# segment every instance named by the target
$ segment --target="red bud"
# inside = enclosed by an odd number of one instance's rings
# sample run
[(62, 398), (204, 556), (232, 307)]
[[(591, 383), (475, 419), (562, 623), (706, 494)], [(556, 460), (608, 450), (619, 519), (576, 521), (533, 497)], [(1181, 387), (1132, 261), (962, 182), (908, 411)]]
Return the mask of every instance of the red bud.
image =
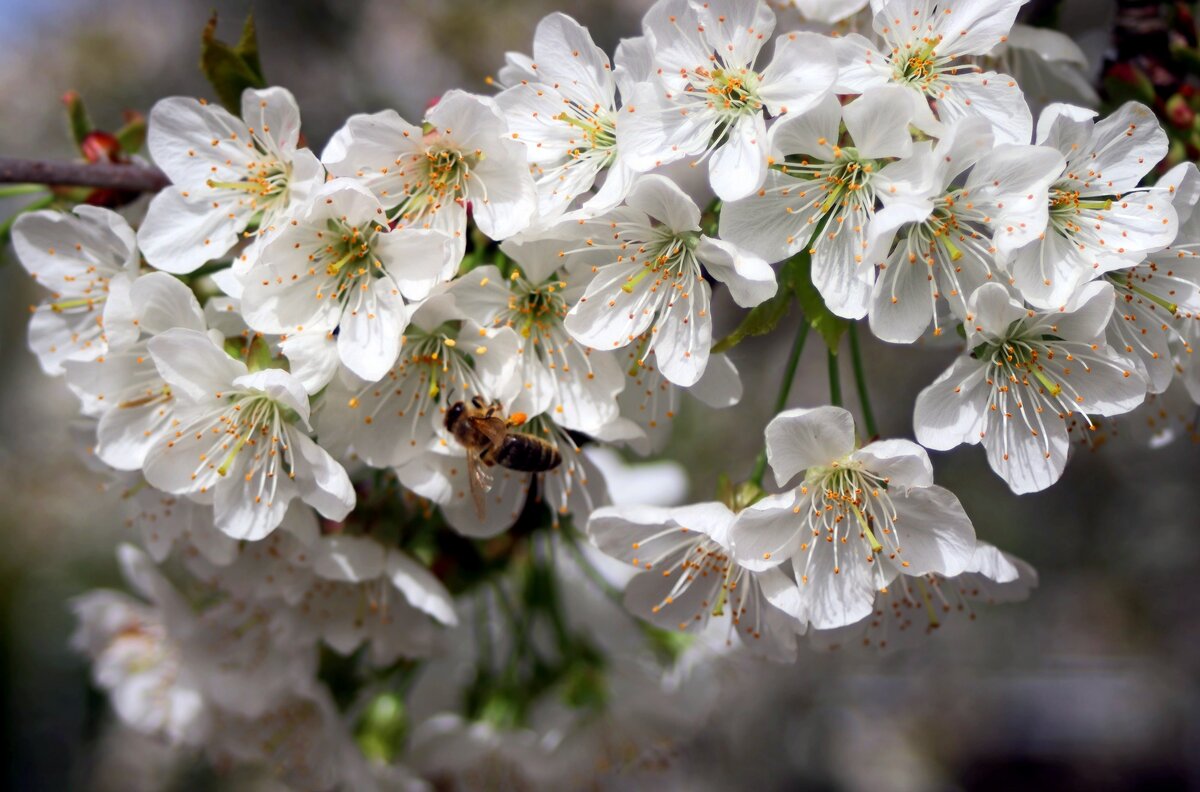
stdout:
[(80, 143), (80, 150), (86, 160), (90, 163), (106, 162), (117, 163), (124, 161), (124, 157), (119, 140), (111, 133), (94, 130), (88, 133)]

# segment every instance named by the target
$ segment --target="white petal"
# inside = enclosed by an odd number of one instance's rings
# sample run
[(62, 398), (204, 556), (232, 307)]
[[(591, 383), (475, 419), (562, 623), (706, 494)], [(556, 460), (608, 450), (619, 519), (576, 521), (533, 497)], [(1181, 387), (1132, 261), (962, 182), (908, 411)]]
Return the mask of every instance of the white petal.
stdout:
[(202, 332), (207, 329), (203, 311), (193, 292), (179, 279), (165, 273), (147, 273), (138, 278), (131, 287), (130, 298), (141, 329), (148, 334), (158, 334), (174, 327), (181, 327)]
[(433, 287), (452, 276), (459, 266), (458, 246), (450, 235), (438, 230), (406, 229), (379, 235), (372, 246), (376, 254), (405, 297), (410, 300), (421, 300), (428, 296)]
[(441, 583), (428, 568), (401, 552), (393, 551), (388, 554), (386, 573), (392, 583), (404, 596), (408, 603), (418, 610), (431, 616), (443, 625), (456, 626), (458, 621), (453, 598)]
[(890, 78), (891, 72), (887, 58), (877, 50), (874, 44), (860, 34), (852, 33), (831, 40), (838, 60), (839, 73), (834, 89), (836, 93), (860, 94), (873, 87), (885, 85)]
[(700, 210), (691, 197), (674, 182), (664, 176), (650, 175), (639, 180), (627, 197), (627, 205), (663, 223), (672, 230), (678, 232), (698, 230), (701, 216)]
[(260, 496), (260, 475), (248, 476), (239, 473), (236, 464), (228, 476), (221, 479), (213, 489), (214, 523), (216, 528), (232, 538), (256, 542), (267, 536), (278, 527), (296, 493), (294, 483), (284, 475), (277, 476), (273, 496)]
[(1011, 76), (992, 72), (975, 73), (971, 72), (942, 76), (947, 85), (936, 97), (939, 119), (948, 125), (952, 125), (963, 119), (975, 116), (984, 118), (990, 122), (997, 140), (1002, 143), (1025, 144), (1031, 142), (1033, 130), (1032, 116), (1021, 90)]
[(376, 540), (365, 536), (339, 535), (322, 536), (311, 550), (313, 572), (325, 579), (343, 582), (358, 583), (375, 580), (385, 573), (385, 562), (389, 551)]
[(657, 324), (653, 344), (656, 363), (663, 376), (673, 383), (682, 387), (694, 385), (701, 377), (707, 365), (712, 344), (712, 323), (710, 307), (710, 287), (703, 279), (697, 278), (690, 289), (690, 295), (676, 297), (672, 306), (670, 302), (665, 314)]
[(772, 116), (805, 111), (812, 107), (828, 93), (838, 75), (837, 54), (827, 37), (807, 32), (788, 33), (776, 39), (775, 50), (772, 60), (763, 72), (758, 92)]
[(272, 400), (297, 413), (306, 425), (310, 416), (310, 404), (308, 395), (299, 381), (288, 372), (281, 369), (265, 369), (238, 376), (231, 384), (239, 389), (261, 392)]
[(975, 531), (956, 496), (942, 487), (931, 486), (894, 494), (892, 498), (896, 509), (895, 536), (899, 549), (891, 562), (900, 566), (902, 573), (913, 576), (935, 573), (947, 576), (957, 575), (965, 569), (971, 560), (975, 549)]
[(774, 296), (778, 289), (774, 269), (764, 261), (726, 241), (702, 236), (695, 252), (710, 274), (729, 288), (730, 294), (738, 305), (749, 308), (756, 306)]
[(767, 138), (764, 118), (759, 114), (739, 119), (728, 131), (726, 139), (712, 154), (709, 164), (710, 183), (715, 193), (723, 200), (734, 201), (750, 195), (761, 186), (767, 169)]
[(1111, 114), (1095, 124), (1089, 147), (1094, 156), (1087, 159), (1087, 178), (1102, 185), (1107, 194), (1117, 194), (1135, 187), (1167, 154), (1168, 140), (1153, 110), (1137, 102), (1127, 102)]
[(1022, 494), (1044, 490), (1054, 484), (1062, 475), (1067, 459), (1069, 440), (1064, 422), (1055, 415), (1043, 422), (1036, 437), (1019, 415), (1007, 419), (1001, 416), (992, 418), (988, 423), (987, 435), (983, 438), (989, 463), (993, 470), (1007, 482), (1014, 493)]
[(296, 455), (296, 482), (303, 500), (325, 517), (334, 521), (341, 521), (353, 510), (356, 500), (355, 492), (345, 469), (339, 464), (322, 448), (305, 435), (297, 431), (289, 432), (293, 451)]
[(274, 147), (275, 153), (287, 156), (294, 152), (298, 144), (301, 124), (299, 107), (294, 97), (287, 89), (280, 87), (271, 87), (264, 89), (246, 89), (241, 96), (241, 117), (249, 127), (251, 132)]
[(227, 390), (235, 379), (246, 374), (247, 370), (244, 364), (230, 357), (205, 334), (196, 330), (177, 328), (165, 332), (148, 341), (148, 346), (160, 373), (175, 392), (195, 402), (213, 399), (217, 393)]
[(988, 283), (978, 288), (969, 301), (969, 312), (967, 326), (968, 338), (981, 331), (997, 338), (1005, 336), (1012, 323), (1026, 316), (1026, 311), (1020, 303), (1015, 300), (1004, 286), (998, 283)]
[(585, 107), (598, 104), (602, 107), (611, 107), (614, 101), (615, 87), (607, 54), (594, 44), (588, 30), (570, 17), (561, 13), (551, 13), (539, 22), (534, 35), (533, 52), (539, 78), (556, 85), (559, 90)]
[(912, 153), (912, 137), (908, 127), (913, 118), (911, 90), (898, 86), (886, 86), (869, 90), (843, 108), (843, 117), (848, 132), (862, 156), (870, 158), (907, 157)]
[(768, 459), (779, 486), (784, 487), (796, 476), (810, 467), (828, 466), (845, 458), (855, 449), (855, 428), (853, 416), (841, 407), (825, 406), (814, 408), (800, 408), (782, 412), (770, 422), (765, 430)]
[(648, 82), (638, 84), (620, 112), (616, 130), (617, 147), (629, 168), (641, 172), (650, 171), (660, 166), (703, 151), (717, 126), (717, 118), (708, 113), (681, 114), (677, 105), (661, 96), (663, 90), (660, 85)]
[(378, 381), (394, 366), (400, 352), (401, 336), (407, 324), (408, 312), (398, 291), (388, 278), (376, 278), (363, 285), (365, 292), (357, 285), (350, 287), (358, 293), (350, 297), (341, 321), (337, 342), (339, 357), (345, 366), (356, 375), (368, 381)]
[(726, 354), (718, 353), (710, 356), (704, 373), (700, 380), (689, 389), (689, 393), (707, 405), (714, 408), (724, 408), (733, 406), (739, 403), (743, 394), (743, 387), (738, 370)]
[(927, 453), (924, 448), (910, 441), (901, 439), (888, 439), (873, 442), (854, 452), (851, 456), (852, 460), (862, 463), (865, 469), (875, 474), (887, 478), (889, 486), (904, 488), (929, 487), (933, 485), (933, 469)]
[(933, 383), (921, 391), (916, 400), (913, 422), (917, 440), (925, 447), (937, 450), (947, 450), (963, 443), (974, 444), (980, 442), (984, 431), (984, 420), (989, 391), (986, 379), (985, 363), (963, 355)]
[(200, 193), (173, 186), (160, 191), (152, 201), (138, 233), (138, 243), (148, 262), (158, 269), (175, 274), (191, 273), (207, 262), (225, 255), (239, 240), (253, 213), (237, 206), (237, 199), (230, 194), (211, 191)]
[(802, 538), (802, 522), (793, 509), (812, 508), (807, 498), (798, 498), (793, 492), (779, 495), (770, 496), (739, 512), (730, 532), (733, 553), (737, 562), (748, 569), (756, 571), (775, 567), (790, 558), (799, 546)]

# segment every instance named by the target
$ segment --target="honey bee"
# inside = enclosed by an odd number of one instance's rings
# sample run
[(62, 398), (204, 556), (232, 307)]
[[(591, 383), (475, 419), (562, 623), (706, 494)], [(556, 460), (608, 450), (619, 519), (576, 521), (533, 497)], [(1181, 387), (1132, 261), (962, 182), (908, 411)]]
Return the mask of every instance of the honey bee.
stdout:
[(467, 451), (467, 465), (470, 488), (479, 518), (483, 519), (485, 511), (484, 497), (492, 485), (492, 477), (487, 468), (498, 465), (514, 471), (536, 473), (553, 470), (561, 463), (562, 457), (555, 446), (543, 439), (528, 433), (510, 431), (510, 427), (525, 423), (525, 414), (517, 413), (506, 418), (500, 414), (500, 405), (495, 403), (489, 405), (478, 395), (468, 404), (459, 400), (447, 410), (444, 426)]

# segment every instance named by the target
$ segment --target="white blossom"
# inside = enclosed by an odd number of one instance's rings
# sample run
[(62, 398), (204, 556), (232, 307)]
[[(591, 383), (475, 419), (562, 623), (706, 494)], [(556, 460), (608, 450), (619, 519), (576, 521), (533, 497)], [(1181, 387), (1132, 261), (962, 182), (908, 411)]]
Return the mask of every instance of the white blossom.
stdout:
[(1007, 266), (1024, 299), (1035, 307), (1049, 309), (1063, 307), (1080, 286), (1111, 271), (1137, 265), (1149, 252), (1169, 245), (1178, 230), (1178, 217), (1167, 193), (1151, 190), (1135, 190), (1139, 182), (1167, 152), (1167, 139), (1151, 109), (1129, 102), (1112, 115), (1093, 125), (1092, 112), (1057, 104), (1045, 109), (1038, 123), (1038, 144), (1058, 149), (1065, 159), (1064, 167), (1051, 186), (1049, 197), (1049, 222), (1045, 234), (1007, 256)]
[(151, 449), (145, 461), (145, 475), (150, 484), (168, 493), (183, 494), (213, 504), (215, 526), (238, 539), (260, 539), (278, 526), (291, 500), (298, 496), (330, 519), (341, 519), (354, 507), (354, 492), (345, 470), (300, 429), (308, 424), (310, 402), (301, 384), (283, 370), (270, 369), (249, 373), (244, 363), (231, 358), (205, 335), (188, 329), (172, 329), (153, 338), (148, 345), (155, 363), (179, 404), (171, 433)]
[(270, 236), (290, 210), (324, 181), (324, 171), (312, 152), (300, 146), (300, 114), (294, 98), (286, 89), (275, 87), (262, 90), (248, 89), (242, 95), (240, 119), (220, 107), (190, 98), (173, 97), (159, 101), (150, 113), (147, 144), (154, 161), (174, 183), (156, 195), (138, 232), (138, 242), (151, 266), (170, 273), (190, 273), (209, 261), (226, 256), (243, 236)]
[(1114, 293), (1111, 284), (1100, 282), (1086, 285), (1064, 310), (1040, 312), (1023, 307), (1000, 283), (981, 286), (970, 299), (965, 323), (968, 351), (917, 397), (913, 423), (919, 443), (931, 449), (944, 450), (963, 444), (984, 444), (991, 468), (1018, 494), (1047, 488), (1060, 478), (1067, 460), (1068, 442), (1066, 421), (1072, 414), (1109, 416), (1129, 412), (1144, 401), (1147, 386), (1134, 364), (1107, 346), (1104, 332), (1114, 309)]
[(924, 449), (907, 440), (879, 440), (857, 449), (853, 417), (839, 407), (788, 410), (775, 418), (766, 429), (768, 459), (778, 484), (785, 487), (803, 472), (800, 486), (761, 500), (739, 513), (730, 531), (735, 560), (755, 572), (790, 565), (794, 580), (781, 574), (764, 580), (767, 599), (805, 625), (825, 629), (851, 624), (870, 613), (876, 592), (893, 585), (897, 575), (918, 576), (933, 573), (954, 577), (965, 569), (974, 551), (976, 537), (971, 523), (954, 494), (933, 484), (932, 468)]
[(559, 216), (592, 189), (601, 171), (607, 174), (603, 186), (582, 205), (590, 213), (606, 211), (622, 201), (636, 176), (617, 147), (617, 125), (620, 119), (616, 97), (618, 84), (624, 94), (632, 90), (627, 76), (613, 70), (607, 55), (595, 45), (587, 30), (565, 14), (554, 13), (541, 20), (536, 28), (528, 71), (495, 98), (504, 113), (512, 136), (524, 144), (538, 193), (538, 224), (545, 224)]
[(322, 154), (322, 161), (333, 175), (357, 179), (377, 196), (398, 228), (433, 228), (450, 234), (457, 243), (456, 260), (465, 250), (468, 210), (481, 231), (493, 239), (503, 239), (521, 232), (529, 225), (537, 208), (537, 191), (527, 168), (525, 146), (509, 132), (503, 113), (494, 100), (455, 90), (446, 93), (427, 113), (424, 121), (429, 131), (409, 123), (392, 110), (351, 117), (333, 137)]
[(686, 0), (657, 0), (642, 23), (656, 71), (649, 81), (639, 84), (627, 99), (617, 137), (618, 148), (634, 170), (645, 171), (691, 155), (709, 159), (710, 184), (723, 200), (737, 200), (758, 189), (766, 176), (768, 155), (764, 110), (775, 116), (808, 110), (827, 94), (838, 72), (833, 47), (822, 37), (808, 33), (792, 33), (776, 38), (773, 58), (765, 68), (755, 65), (760, 51), (775, 29), (775, 15), (763, 0), (715, 0), (703, 4)]
[[(367, 189), (349, 179), (335, 179), (316, 191), (309, 202), (263, 247), (259, 265), (247, 273), (241, 299), (245, 320), (254, 329), (273, 334), (305, 333), (318, 339), (337, 330), (337, 355), (348, 369), (364, 379), (379, 379), (396, 362), (408, 316), (404, 298), (421, 300), (458, 264), (451, 238), (442, 232), (412, 229), (390, 231), (383, 207)], [(303, 358), (303, 352), (292, 347), (291, 356)]]
[(592, 221), (569, 222), (555, 232), (573, 232), (574, 246), (562, 252), (570, 267), (577, 261), (592, 264), (596, 270), (586, 289), (564, 319), (565, 328), (577, 341), (601, 351), (614, 350), (636, 342), (645, 333), (650, 333), (639, 346), (638, 359), (643, 362), (654, 351), (658, 367), (671, 382), (684, 387), (695, 384), (704, 373), (712, 344), (711, 289), (703, 278), (701, 268), (726, 285), (735, 301), (749, 308), (770, 298), (777, 289), (775, 274), (765, 262), (728, 242), (707, 236), (700, 229), (701, 212), (688, 195), (667, 178), (652, 174), (640, 180), (629, 194), (625, 205)]
[(703, 632), (711, 618), (725, 617), (728, 635), (736, 634), (754, 652), (779, 659), (794, 657), (798, 627), (786, 614), (769, 603), (764, 587), (783, 588), (782, 573), (773, 567), (754, 572), (734, 562), (730, 546), (730, 532), (736, 516), (725, 504), (712, 502), (672, 508), (645, 506), (608, 507), (594, 511), (588, 522), (588, 534), (596, 546), (607, 555), (632, 565), (640, 572), (627, 583), (623, 603), (634, 614), (664, 629)]
[[(915, 112), (914, 125), (932, 134), (940, 134), (942, 124), (952, 124), (967, 116), (980, 116), (990, 122), (998, 142), (1028, 144), (1032, 131), (1032, 117), (1017, 81), (1008, 75), (984, 71), (969, 58), (986, 54), (1006, 41), (1018, 11), (1025, 0), (959, 0), (953, 3), (938, 3), (921, 0), (872, 0), (874, 31), (881, 40), (880, 47), (855, 32), (834, 40), (840, 70), (834, 90), (838, 93), (859, 93), (890, 83), (907, 89)], [(930, 101), (936, 109), (936, 119), (930, 109)]]
[(64, 362), (94, 360), (104, 355), (110, 346), (121, 347), (136, 338), (136, 331), (129, 322), (129, 289), (138, 272), (139, 262), (133, 231), (120, 215), (105, 209), (80, 204), (71, 214), (47, 210), (20, 215), (13, 225), (12, 238), (18, 258), (34, 280), (50, 291), (49, 298), (31, 309), (29, 344), (45, 373), (53, 375), (62, 374)]

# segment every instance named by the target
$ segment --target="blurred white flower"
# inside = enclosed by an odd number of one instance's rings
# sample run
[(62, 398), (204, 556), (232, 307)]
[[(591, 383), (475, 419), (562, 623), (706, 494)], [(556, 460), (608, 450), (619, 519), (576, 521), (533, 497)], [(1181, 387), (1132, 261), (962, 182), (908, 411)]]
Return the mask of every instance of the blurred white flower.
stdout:
[(129, 289), (140, 268), (134, 233), (124, 218), (111, 211), (81, 204), (71, 214), (48, 210), (19, 215), (12, 228), (12, 241), (19, 260), (34, 280), (50, 291), (50, 298), (33, 307), (29, 330), (29, 344), (46, 374), (61, 375), (65, 361), (92, 361), (105, 354), (110, 346), (120, 347), (136, 339), (137, 330), (130, 323)]

